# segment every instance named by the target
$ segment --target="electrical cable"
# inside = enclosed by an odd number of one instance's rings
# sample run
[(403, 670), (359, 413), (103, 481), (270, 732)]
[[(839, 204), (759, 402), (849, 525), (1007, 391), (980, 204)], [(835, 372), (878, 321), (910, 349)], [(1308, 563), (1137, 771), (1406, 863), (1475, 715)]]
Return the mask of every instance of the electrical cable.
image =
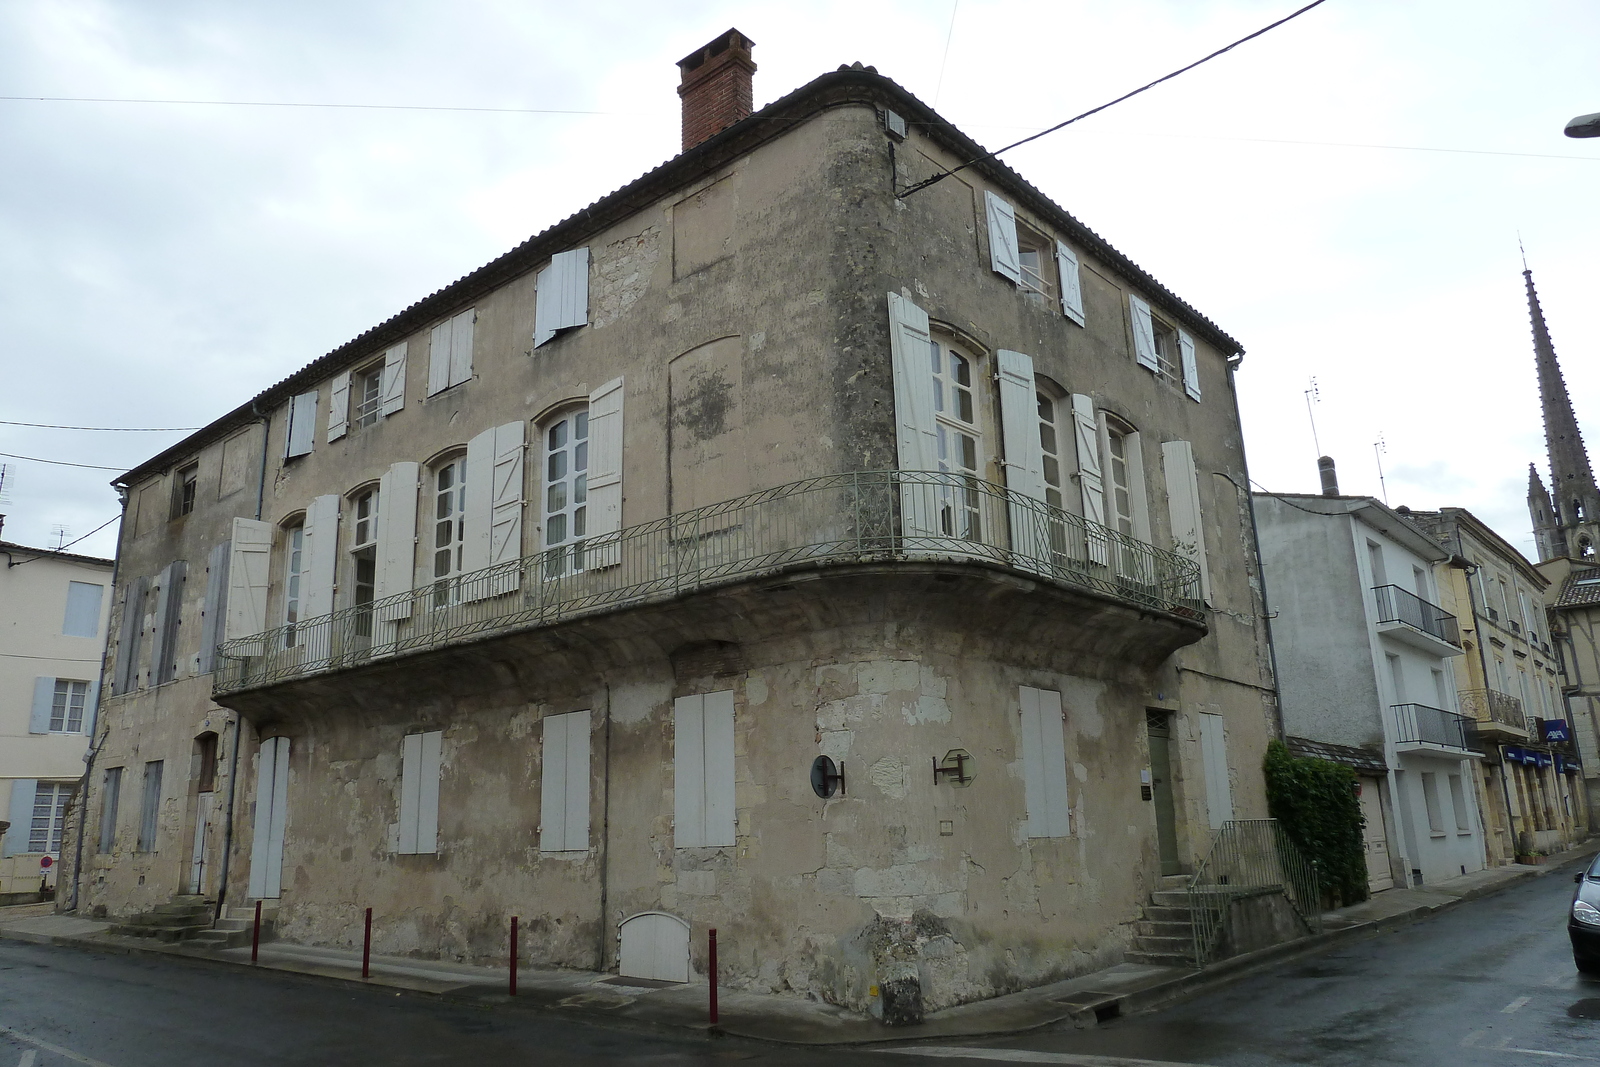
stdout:
[(938, 78), (936, 84), (936, 88), (932, 104), (936, 109), (942, 90), (942, 85), (948, 61), (948, 56), (953, 36), (953, 32), (959, 6), (959, 0), (955, 0), (952, 4), (952, 12)]
[(1312, 0), (1312, 2), (1284, 17), (1202, 58), (1117, 98), (1002, 148), (986, 153), (956, 167), (914, 184), (896, 196), (902, 200), (917, 191), (978, 163), (1057, 131), (1080, 120), (1096, 114), (1170, 80), (1284, 24), (1325, 2), (1325, 0)]
[(41, 558), (45, 558), (45, 555), (62, 552), (99, 532), (123, 517), (120, 513), (89, 532), (55, 549), (45, 550), (43, 555), (37, 556), (18, 562), (8, 562), (8, 568), (23, 565)]
[(200, 429), (203, 427), (176, 427), (154, 428), (76, 426), (0, 420), (0, 425), (4, 425), (24, 427), (88, 431), (127, 432), (186, 432)]
[(0, 452), (0, 457), (81, 468), (122, 472), (127, 469), (125, 467), (94, 465), (64, 461), (60, 461)]

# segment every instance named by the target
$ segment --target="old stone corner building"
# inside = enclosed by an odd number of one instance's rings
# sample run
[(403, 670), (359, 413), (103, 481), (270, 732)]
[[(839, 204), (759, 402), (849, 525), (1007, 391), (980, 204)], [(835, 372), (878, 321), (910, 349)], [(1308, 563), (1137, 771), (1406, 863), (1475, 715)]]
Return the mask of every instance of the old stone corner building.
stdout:
[(883, 996), (936, 1008), (1116, 963), (1160, 877), (1192, 868), (1224, 820), (1265, 816), (1259, 761), (1277, 726), (1251, 544), (1246, 472), (1232, 382), (1240, 345), (1005, 166), (988, 160), (902, 198), (911, 185), (982, 154), (977, 145), (871, 67), (840, 68), (749, 115), (750, 43), (733, 30), (682, 62), (686, 150), (670, 161), (311, 364), (123, 478), (128, 498), (103, 730), (96, 741), (77, 906), (126, 916), (185, 893), (275, 908), (277, 936), (313, 944), (359, 945), (363, 907), (375, 909), (375, 951), (495, 963), (507, 958), (506, 917), (522, 916), (524, 959), (683, 980), (702, 973), (706, 927), (719, 928), (723, 983), (877, 1010)]

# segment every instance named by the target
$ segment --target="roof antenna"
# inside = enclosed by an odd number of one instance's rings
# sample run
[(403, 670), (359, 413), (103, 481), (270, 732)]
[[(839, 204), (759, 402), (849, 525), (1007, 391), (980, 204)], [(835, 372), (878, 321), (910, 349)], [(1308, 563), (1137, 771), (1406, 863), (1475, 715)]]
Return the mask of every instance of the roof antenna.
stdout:
[(1387, 496), (1386, 483), (1382, 463), (1382, 455), (1387, 452), (1386, 443), (1381, 429), (1377, 440), (1374, 444), (1374, 448), (1380, 480), (1381, 489), (1385, 505), (1389, 503)]
[(1313, 375), (1309, 380), (1309, 387), (1304, 391), (1316, 452), (1319, 458), (1322, 454), (1315, 424), (1313, 402), (1321, 402), (1316, 379)]
[(1529, 268), (1527, 263), (1525, 250), (1519, 230), (1517, 234), (1519, 248), (1524, 268), (1524, 272), (1527, 272)]

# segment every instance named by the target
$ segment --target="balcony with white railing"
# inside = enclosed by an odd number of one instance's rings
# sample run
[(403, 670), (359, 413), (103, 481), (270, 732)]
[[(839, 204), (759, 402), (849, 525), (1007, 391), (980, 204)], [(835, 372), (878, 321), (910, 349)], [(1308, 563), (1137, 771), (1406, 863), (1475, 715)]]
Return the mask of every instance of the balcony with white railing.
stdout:
[(794, 482), (419, 587), (406, 593), (226, 642), (220, 648), (213, 689), (218, 697), (329, 673), (681, 598), (790, 572), (913, 563), (958, 564), (1019, 576), (1169, 619), (1190, 635), (1178, 643), (1196, 640), (1206, 627), (1196, 563), (985, 480), (937, 472), (879, 471), (826, 476)]

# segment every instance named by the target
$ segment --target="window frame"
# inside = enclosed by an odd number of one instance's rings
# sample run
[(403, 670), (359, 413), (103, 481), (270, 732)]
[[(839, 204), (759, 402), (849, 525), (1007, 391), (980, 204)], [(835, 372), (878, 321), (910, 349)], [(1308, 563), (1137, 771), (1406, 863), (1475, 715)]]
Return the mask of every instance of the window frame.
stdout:
[(349, 405), (349, 432), (376, 425), (383, 420), (385, 358), (380, 357), (363, 365), (352, 372)]
[(282, 645), (285, 649), (297, 645), (297, 633), (304, 596), (304, 586), (306, 578), (305, 538), (306, 514), (302, 511), (279, 524), (283, 539), (279, 567), (282, 586), (279, 615), (282, 631)]
[[(585, 402), (565, 405), (539, 422), (540, 485), (539, 496), (540, 519), (539, 532), (542, 577), (550, 580), (589, 569), (584, 547), (589, 538), (588, 509), (589, 505), (588, 482), (592, 457), (592, 435), (589, 405)], [(552, 509), (551, 502), (557, 486), (566, 490), (561, 506)], [(551, 529), (559, 518), (562, 532), (561, 538), (552, 542)], [(557, 430), (570, 425), (559, 445), (552, 442)], [(553, 474), (558, 457), (561, 462), (561, 475)], [(582, 425), (581, 437), (577, 433), (580, 421)]]
[[(47, 732), (51, 734), (77, 735), (85, 732), (84, 727), (88, 715), (90, 683), (86, 680), (56, 678), (53, 692), (50, 718)], [(73, 707), (72, 699), (75, 694), (78, 698), (76, 706), (77, 718), (74, 728), (72, 715)], [(61, 726), (57, 725), (57, 709), (61, 711)]]
[[(372, 632), (372, 604), (376, 601), (379, 537), (382, 520), (382, 503), (381, 488), (379, 482), (369, 482), (348, 494), (350, 530), (346, 550), (349, 572), (349, 607), (357, 609), (353, 630), (357, 639), (370, 639)], [(363, 579), (363, 563), (366, 573)]]
[(153, 853), (159, 851), (156, 847), (159, 834), (159, 821), (162, 799), (163, 759), (145, 762), (141, 796), (141, 814), (138, 836), (136, 840), (136, 851), (142, 853)]
[(98, 855), (113, 852), (120, 804), (120, 794), (125, 767), (120, 765), (104, 769), (102, 780), (102, 806), (97, 847)]
[[(938, 533), (944, 537), (983, 542), (984, 526), (981, 502), (975, 482), (986, 478), (985, 432), (980, 391), (986, 371), (980, 358), (949, 340), (945, 334), (929, 332), (929, 363), (924, 363), (922, 372), (932, 378), (933, 415), (937, 471), (952, 476), (936, 490)], [(961, 451), (962, 465), (952, 464), (951, 457)], [(966, 381), (962, 381), (957, 366), (966, 368)], [(966, 401), (966, 418), (962, 418), (962, 400)], [(948, 388), (950, 403), (945, 402)]]
[[(432, 605), (436, 610), (461, 602), (459, 577), (464, 573), (463, 568), (467, 503), (467, 454), (464, 448), (454, 449), (428, 464), (429, 531), (427, 583), (434, 588)], [(440, 544), (439, 539), (440, 524), (448, 520), (453, 526), (448, 544)], [(450, 515), (439, 516), (440, 497), (452, 494)], [(440, 476), (447, 470), (454, 471), (452, 485), (443, 489), (439, 487)], [(449, 552), (450, 566), (443, 574), (438, 570), (441, 550)]]
[(171, 520), (178, 520), (190, 514), (195, 510), (198, 494), (198, 461), (194, 461), (176, 470), (173, 475)]

